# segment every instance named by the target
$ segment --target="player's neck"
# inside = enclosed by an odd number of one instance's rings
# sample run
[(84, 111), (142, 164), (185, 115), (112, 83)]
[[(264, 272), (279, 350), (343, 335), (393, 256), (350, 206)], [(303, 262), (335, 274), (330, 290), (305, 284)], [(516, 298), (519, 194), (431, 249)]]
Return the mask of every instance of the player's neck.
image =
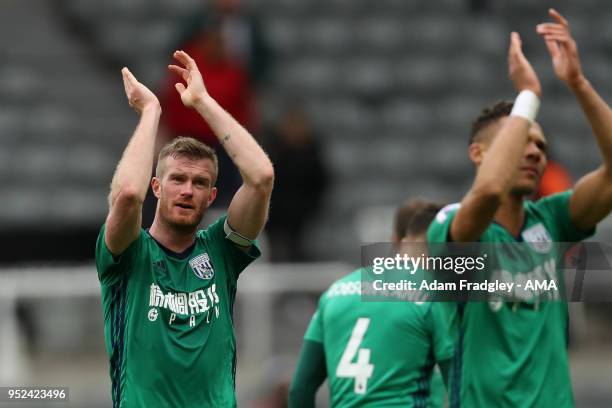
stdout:
[(149, 230), (149, 234), (158, 242), (168, 249), (174, 252), (181, 253), (194, 244), (197, 226), (192, 229), (180, 229), (172, 226), (165, 222), (156, 214), (154, 221)]
[(506, 228), (513, 236), (518, 236), (524, 223), (525, 213), (523, 203), (524, 198), (522, 196), (510, 194), (502, 202), (495, 214), (494, 221)]

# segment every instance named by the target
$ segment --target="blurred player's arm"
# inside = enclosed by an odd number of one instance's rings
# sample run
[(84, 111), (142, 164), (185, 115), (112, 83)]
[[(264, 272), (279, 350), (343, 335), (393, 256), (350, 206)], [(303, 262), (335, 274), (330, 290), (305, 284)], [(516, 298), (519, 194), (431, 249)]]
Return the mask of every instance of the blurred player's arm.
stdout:
[(443, 382), (449, 395), (453, 384), (451, 384), (453, 365), (453, 359), (459, 339), (460, 324), (459, 306), (453, 303), (439, 302), (434, 302), (430, 307), (430, 315), (427, 321), (430, 325), (431, 339), (434, 357), (442, 377)]
[(596, 139), (604, 161), (600, 167), (581, 178), (574, 187), (574, 192), (570, 199), (570, 216), (575, 226), (584, 231), (592, 230), (598, 222), (607, 216), (612, 209), (612, 112), (608, 104), (603, 100), (583, 74), (576, 42), (571, 35), (568, 21), (555, 10), (550, 8), (549, 13), (554, 22), (537, 25), (537, 31), (543, 38), (550, 54), (555, 72), (558, 78), (566, 84), (576, 97), (590, 124)]
[(170, 65), (169, 69), (181, 76), (186, 83), (187, 87), (181, 82), (175, 85), (185, 106), (195, 109), (209, 125), (230, 157), (238, 168), (244, 182), (231, 201), (228, 211), (228, 223), (234, 231), (250, 240), (255, 239), (264, 226), (267, 219), (270, 200), (274, 178), (274, 169), (268, 157), (249, 132), (224, 110), (207, 92), (201, 75), (194, 60), (183, 51), (176, 51), (173, 56), (182, 66)]
[[(482, 158), (482, 162), (478, 169), (473, 185), (464, 198), (458, 211), (452, 222), (450, 229), (450, 238), (456, 242), (468, 242), (477, 241), (492, 221), (502, 199), (507, 195), (511, 188), (528, 140), (529, 121), (522, 116), (510, 115), (504, 126), (494, 138), (489, 148), (489, 152), (485, 156), (481, 144), (475, 143), (470, 146), (470, 157), (475, 158)], [(517, 91), (530, 91), (541, 98), (541, 88), (537, 75), (524, 55), (521, 48), (521, 40), (518, 33), (512, 33), (508, 55), (509, 75)]]
[(296, 370), (289, 391), (289, 408), (311, 408), (315, 406), (315, 399), (317, 390), (327, 377), (324, 349), (322, 343), (305, 339), (302, 348)]
[(147, 87), (140, 83), (126, 67), (122, 71), (125, 90), (129, 104), (133, 108), (140, 114), (140, 121), (119, 162), (112, 180), (109, 198), (109, 213), (106, 220), (105, 235), (105, 243), (112, 254), (117, 256), (127, 249), (132, 242), (137, 239), (141, 227), (142, 207), (150, 181), (154, 157), (155, 141), (161, 110), (158, 99)]

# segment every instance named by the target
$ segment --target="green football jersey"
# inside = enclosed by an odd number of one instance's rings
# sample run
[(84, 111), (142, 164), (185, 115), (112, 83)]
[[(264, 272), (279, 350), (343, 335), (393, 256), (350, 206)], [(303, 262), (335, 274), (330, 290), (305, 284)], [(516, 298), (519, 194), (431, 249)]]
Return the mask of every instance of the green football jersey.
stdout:
[[(562, 300), (564, 255), (555, 242), (576, 242), (589, 236), (576, 229), (570, 219), (569, 202), (571, 190), (533, 202), (525, 201), (525, 222), (518, 237), (514, 237), (505, 228), (494, 222), (483, 233), (479, 242), (517, 244), (503, 248), (520, 248), (520, 254), (500, 250), (501, 246), (490, 245), (485, 248), (498, 248), (495, 254), (490, 254), (487, 266), (491, 276), (525, 287), (526, 281), (541, 278), (554, 278), (560, 286), (558, 292), (536, 292), (516, 289), (513, 301), (493, 295), (489, 301), (473, 301), (456, 304), (449, 317), (454, 322), (458, 341), (450, 383), (452, 388), (449, 397), (452, 406), (475, 407), (550, 407), (561, 408), (574, 406), (567, 351), (568, 305)], [(451, 222), (459, 206), (455, 204), (442, 209), (428, 229), (428, 241), (432, 243), (448, 242)]]
[[(444, 313), (440, 311), (438, 303), (421, 303), (389, 301), (367, 302), (361, 300), (361, 273), (369, 273), (370, 269), (359, 269), (334, 283), (321, 297), (318, 306), (305, 335), (305, 339), (323, 344), (332, 407), (425, 407), (430, 406), (430, 383), (435, 362), (452, 359), (454, 342), (449, 336), (449, 324)], [(439, 396), (432, 401), (442, 401), (445, 397)]]
[(236, 349), (232, 318), (237, 279), (241, 271), (261, 253), (254, 244), (247, 253), (227, 240), (223, 228), (226, 217), (222, 217), (205, 230), (198, 231), (193, 248), (185, 254), (176, 254), (162, 247), (146, 231), (141, 230), (139, 237), (118, 258), (114, 258), (105, 244), (103, 226), (97, 241), (96, 262), (102, 293), (106, 346), (110, 361), (113, 407), (236, 407), (234, 388), (235, 383)]

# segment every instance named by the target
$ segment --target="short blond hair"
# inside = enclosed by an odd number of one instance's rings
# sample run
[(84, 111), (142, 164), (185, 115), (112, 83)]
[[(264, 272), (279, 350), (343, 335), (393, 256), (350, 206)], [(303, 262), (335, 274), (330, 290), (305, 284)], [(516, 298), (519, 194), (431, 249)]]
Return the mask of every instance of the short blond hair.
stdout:
[(216, 182), (218, 171), (218, 159), (216, 153), (212, 148), (201, 142), (191, 137), (177, 137), (163, 147), (159, 153), (156, 168), (156, 177), (160, 178), (163, 177), (164, 168), (163, 163), (165, 158), (170, 157), (174, 158), (183, 157), (192, 160), (208, 159), (212, 161), (214, 168), (214, 177), (212, 181), (213, 186)]

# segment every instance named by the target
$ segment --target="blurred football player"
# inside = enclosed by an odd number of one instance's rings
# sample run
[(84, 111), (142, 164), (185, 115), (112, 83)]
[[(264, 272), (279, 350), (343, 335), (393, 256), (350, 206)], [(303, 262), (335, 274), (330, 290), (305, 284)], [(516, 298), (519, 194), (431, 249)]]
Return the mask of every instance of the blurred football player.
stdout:
[(549, 12), (553, 22), (537, 25), (537, 32), (544, 40), (551, 56), (556, 75), (575, 95), (591, 126), (604, 161), (597, 169), (581, 178), (571, 190), (549, 196), (536, 202), (527, 200), (537, 189), (546, 164), (547, 141), (539, 124), (535, 121), (541, 97), (540, 81), (521, 49), (521, 39), (517, 33), (512, 33), (509, 51), (509, 76), (519, 94), (514, 103), (500, 103), (485, 110), (474, 123), (469, 148), (469, 156), (477, 169), (473, 185), (459, 204), (448, 206), (440, 212), (428, 230), (428, 241), (433, 242), (477, 242), (498, 244), (493, 250), (501, 244), (515, 244), (522, 249), (514, 257), (500, 251), (490, 255), (489, 271), (503, 271), (504, 278), (515, 284), (524, 284), (537, 278), (548, 278), (560, 285), (558, 291), (516, 290), (495, 301), (470, 301), (457, 303), (452, 320), (458, 322), (458, 340), (454, 384), (450, 394), (450, 403), (468, 407), (574, 407), (569, 370), (567, 348), (568, 307), (563, 300), (563, 251), (557, 242), (577, 242), (592, 235), (596, 226), (612, 210), (612, 112), (582, 73), (576, 44), (571, 35), (568, 22), (552, 8)]
[[(443, 303), (388, 300), (380, 297), (372, 301), (362, 301), (362, 282), (372, 271), (372, 267), (359, 269), (337, 281), (321, 296), (318, 307), (306, 332), (297, 368), (290, 389), (289, 407), (314, 407), (316, 391), (327, 377), (329, 384), (331, 407), (361, 407), (374, 406), (397, 407), (441, 407), (444, 399), (444, 387), (438, 373), (433, 379), (435, 385), (433, 396), (431, 385), (435, 362), (441, 366), (442, 373), (446, 373), (453, 355), (453, 339), (449, 336), (450, 328), (442, 308)], [(396, 211), (395, 224), (392, 239), (396, 250), (408, 255), (418, 257), (423, 255), (423, 244), (428, 226), (441, 207), (425, 200), (413, 200), (405, 203)]]

